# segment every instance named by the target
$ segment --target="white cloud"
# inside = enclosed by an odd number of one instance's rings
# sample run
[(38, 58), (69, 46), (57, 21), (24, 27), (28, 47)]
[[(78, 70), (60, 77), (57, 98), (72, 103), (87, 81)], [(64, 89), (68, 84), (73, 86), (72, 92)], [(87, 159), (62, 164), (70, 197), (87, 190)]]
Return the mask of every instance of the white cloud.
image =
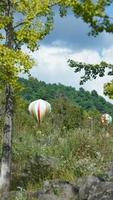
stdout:
[(82, 50), (82, 51), (75, 53), (71, 54), (70, 57), (72, 59), (76, 60), (77, 61), (81, 61), (82, 62), (95, 64), (99, 63), (101, 59), (99, 53), (97, 51), (93, 50)]
[[(69, 48), (63, 47), (60, 46), (60, 42), (56, 42), (50, 46), (46, 46), (42, 45), (39, 49), (39, 50), (33, 53), (30, 53), (35, 60), (36, 64), (36, 66), (32, 68), (31, 73), (31, 74), (39, 80), (45, 81), (47, 83), (61, 83), (65, 85), (73, 86), (77, 89), (79, 88), (80, 74), (75, 74), (73, 69), (68, 66), (67, 61), (69, 59), (73, 59), (77, 61), (83, 61), (81, 62), (91, 63), (95, 64), (101, 62), (99, 61), (104, 60), (108, 62), (113, 63), (113, 48), (111, 47), (107, 49), (103, 49), (100, 55), (96, 50), (89, 50), (85, 49), (79, 52), (75, 52)], [(112, 79), (111, 77), (106, 76), (102, 78), (98, 78), (95, 80), (89, 81), (82, 86), (87, 90), (92, 91), (90, 90), (95, 90), (97, 91), (99, 95), (103, 95), (103, 86), (104, 84)], [(24, 48), (24, 51), (28, 52), (28, 50)], [(105, 99), (109, 100), (108, 98)]]
[(107, 62), (113, 64), (113, 46), (109, 47), (111, 48), (103, 49), (102, 54), (102, 58)]
[(69, 59), (69, 55), (73, 54), (71, 50), (67, 48), (58, 47), (50, 46), (52, 47), (45, 46), (41, 46), (39, 50), (40, 51), (34, 52), (36, 53), (31, 53), (32, 57), (35, 59), (36, 65), (31, 71), (31, 74), (36, 77), (40, 80), (42, 80), (48, 83), (61, 83), (67, 85), (71, 85), (78, 88), (79, 86), (79, 78), (76, 79), (78, 79), (76, 82), (75, 75), (75, 74), (72, 69), (68, 66), (67, 61)]

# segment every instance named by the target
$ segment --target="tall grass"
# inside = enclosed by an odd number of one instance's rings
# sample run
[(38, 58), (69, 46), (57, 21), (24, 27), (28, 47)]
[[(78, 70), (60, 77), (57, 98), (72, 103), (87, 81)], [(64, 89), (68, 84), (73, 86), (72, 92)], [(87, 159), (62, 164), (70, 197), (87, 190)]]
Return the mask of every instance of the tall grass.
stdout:
[[(63, 117), (65, 118), (65, 114), (60, 117), (60, 115), (53, 112), (51, 116), (47, 118), (41, 125), (38, 125), (30, 115), (24, 110), (27, 110), (27, 107), (19, 107), (15, 113), (14, 121), (13, 146), (12, 150), (13, 154), (12, 159), (12, 185), (11, 189), (16, 190), (18, 189), (18, 187), (28, 190), (34, 190), (42, 185), (43, 180), (50, 179), (61, 179), (70, 181), (74, 182), (76, 178), (82, 176), (92, 174), (100, 175), (103, 174), (109, 162), (113, 160), (113, 126), (103, 128), (95, 117), (96, 122), (92, 127), (87, 123), (89, 123), (86, 118), (83, 118), (83, 126), (74, 127), (74, 122), (71, 126), (71, 119), (70, 119), (70, 128), (66, 128), (66, 121), (65, 122), (65, 127), (63, 123), (64, 122)], [(50, 160), (50, 164), (44, 166), (43, 163), (39, 163), (33, 160), (39, 156), (41, 156)], [(68, 114), (66, 115), (66, 119), (68, 122)], [(0, 142), (2, 144), (2, 136)], [(71, 118), (71, 114), (70, 112), (69, 117)], [(109, 135), (107, 134), (109, 131)]]

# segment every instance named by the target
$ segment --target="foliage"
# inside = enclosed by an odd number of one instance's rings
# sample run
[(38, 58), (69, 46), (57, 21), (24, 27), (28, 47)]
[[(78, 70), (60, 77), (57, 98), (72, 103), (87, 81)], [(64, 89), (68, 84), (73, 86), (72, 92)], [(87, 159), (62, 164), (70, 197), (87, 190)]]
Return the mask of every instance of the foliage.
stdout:
[[(24, 54), (21, 49), (20, 49), (22, 45), (26, 44), (29, 49), (33, 51), (37, 48), (37, 42), (43, 38), (51, 29), (52, 23), (52, 15), (49, 2), (45, 0), (43, 4), (39, 1), (34, 0), (30, 3), (26, 0), (19, 1), (15, 0), (11, 1), (6, 1), (2, 0), (0, 4), (0, 11), (1, 15), (0, 24), (1, 33), (0, 54), (0, 84), (2, 85), (6, 85), (7, 83), (13, 86), (13, 88), (15, 87), (17, 79), (17, 77), (20, 72), (27, 73), (28, 73), (30, 68), (32, 67), (34, 63), (33, 62), (29, 56)], [(40, 17), (44, 17), (46, 19), (45, 24), (42, 18)]]
[(93, 2), (90, 0), (86, 0), (82, 2), (78, 1), (60, 0), (54, 0), (50, 1), (48, 0), (44, 0), (43, 3), (39, 0), (33, 0), (30, 2), (27, 0), (17, 0), (7, 1), (1, 0), (0, 5), (0, 16), (1, 14), (0, 23), (0, 31), (1, 29), (0, 38), (1, 39), (0, 46), (0, 58), (1, 56), (0, 65), (0, 76), (1, 84), (5, 84), (8, 82), (14, 86), (15, 84), (17, 75), (21, 72), (28, 72), (30, 68), (31, 68), (33, 64), (31, 61), (30, 57), (26, 56), (20, 49), (22, 45), (26, 45), (31, 51), (35, 51), (38, 47), (39, 41), (43, 39), (52, 29), (53, 25), (53, 17), (54, 13), (53, 10), (55, 5), (59, 6), (59, 10), (60, 16), (65, 16), (67, 13), (67, 8), (71, 8), (73, 12), (76, 17), (80, 17), (93, 28), (93, 33), (101, 32), (104, 30), (111, 32), (113, 26), (109, 16), (107, 15), (106, 10), (106, 6), (110, 6), (112, 2), (108, 0), (100, 0)]
[(82, 84), (88, 80), (95, 79), (98, 77), (96, 76), (103, 77), (105, 74), (106, 67), (107, 68), (111, 70), (107, 72), (108, 75), (112, 75), (113, 73), (113, 66), (112, 64), (108, 64), (104, 62), (102, 62), (99, 64), (89, 64), (78, 62), (72, 60), (68, 60), (69, 66), (73, 68), (74, 68), (75, 72), (76, 74), (76, 72), (80, 72), (83, 68), (85, 73), (81, 78), (80, 84)]
[[(73, 104), (66, 98), (63, 97), (57, 98), (51, 102), (52, 106), (52, 113), (42, 122), (40, 127), (27, 111), (28, 107), (28, 103), (18, 97), (15, 103), (13, 139), (12, 158), (12, 184), (11, 189), (16, 191), (20, 187), (27, 191), (36, 190), (41, 186), (43, 180), (52, 179), (61, 179), (70, 181), (74, 181), (77, 177), (92, 174), (98, 175), (103, 174), (106, 167), (109, 162), (112, 161), (113, 145), (113, 127), (112, 123), (109, 127), (103, 127), (100, 122), (100, 113), (96, 111), (92, 110), (87, 112), (87, 110), (81, 109)], [(45, 158), (44, 164), (38, 162), (37, 158), (41, 156), (52, 161), (53, 165), (46, 165), (46, 159)], [(89, 120), (89, 115), (92, 119), (92, 121)], [(97, 95), (94, 91), (92, 95)], [(3, 119), (0, 120), (3, 122)], [(106, 134), (109, 133), (109, 136)], [(0, 142), (1, 145), (1, 139)]]
[[(84, 116), (84, 113), (82, 109), (76, 106), (69, 102), (69, 100), (65, 98), (59, 98), (53, 101), (54, 113), (56, 116), (56, 127), (57, 125), (58, 120), (59, 122), (59, 118), (60, 116), (60, 120), (62, 131), (63, 133), (63, 129), (69, 130), (70, 129), (74, 129), (76, 127), (81, 127), (82, 125), (83, 120)], [(71, 112), (71, 116), (70, 114)]]
[(32, 66), (33, 65), (33, 61), (25, 54), (22, 51), (18, 50), (12, 50), (4, 46), (0, 46), (0, 82), (1, 86), (6, 84), (9, 83), (14, 86), (16, 85), (17, 78), (19, 73), (22, 72), (27, 73)]
[[(60, 179), (72, 181), (76, 178), (80, 176), (91, 174), (100, 174), (104, 173), (105, 168), (108, 162), (112, 160), (113, 130), (113, 126), (107, 127), (103, 127), (99, 121), (99, 113), (90, 112), (90, 116), (92, 117), (93, 121), (93, 126), (91, 127), (89, 122), (88, 115), (85, 110), (79, 115), (80, 110), (76, 107), (76, 112), (73, 113), (71, 108), (74, 108), (75, 106), (71, 104), (65, 99), (60, 99), (60, 109), (59, 106), (59, 101), (57, 100), (53, 102), (52, 108), (52, 112), (50, 116), (39, 126), (32, 117), (28, 114), (26, 105), (25, 107), (17, 105), (14, 121), (13, 151), (13, 160), (12, 183), (12, 189), (14, 190), (19, 186), (23, 188), (28, 190), (37, 189), (38, 185), (40, 186), (43, 180), (50, 179)], [(42, 156), (52, 159), (54, 164), (52, 168), (48, 164), (48, 167), (38, 164), (38, 160), (34, 162), (34, 158), (37, 156)], [(81, 124), (76, 125), (77, 121), (81, 120)], [(108, 131), (110, 133), (109, 137), (105, 136)], [(68, 122), (70, 119), (70, 126), (68, 126)], [(75, 118), (75, 126), (73, 123)], [(67, 123), (67, 130), (65, 127)], [(85, 116), (83, 119), (83, 114)], [(78, 116), (80, 117), (78, 120)]]
[[(89, 80), (96, 79), (98, 77), (102, 77), (106, 74), (111, 76), (112, 74), (113, 76), (113, 65), (111, 64), (107, 64), (107, 63), (102, 61), (100, 64), (88, 64), (80, 62), (77, 62), (73, 60), (68, 60), (69, 66), (73, 68), (74, 68), (75, 73), (79, 72), (83, 70), (84, 70), (84, 74), (81, 78), (80, 83), (81, 85), (85, 83), (85, 82)], [(104, 90), (104, 94), (110, 96), (108, 97), (112, 98), (112, 92), (111, 94), (112, 89), (113, 85), (112, 87), (112, 81), (111, 83), (105, 84)]]
[(106, 83), (104, 86), (104, 94), (109, 96), (109, 98), (113, 99), (113, 79), (110, 83)]
[(89, 34), (89, 35), (91, 34), (95, 36), (104, 31), (109, 32), (113, 32), (113, 27), (112, 16), (111, 16), (107, 13), (107, 9), (105, 9), (109, 6), (111, 6), (112, 2), (111, 0), (100, 0), (93, 2), (95, 1), (87, 0), (81, 1), (77, 1), (71, 0), (73, 1), (60, 1), (66, 6), (71, 6), (72, 10), (76, 17), (80, 17), (87, 23), (88, 23), (92, 30), (91, 31)]
[(86, 110), (98, 110), (98, 111), (103, 113), (107, 112), (108, 113), (113, 114), (112, 109), (113, 111), (113, 105), (105, 101), (105, 99), (97, 94), (97, 93), (94, 89), (91, 93), (87, 91), (86, 91), (82, 88), (81, 87), (78, 91), (74, 88), (70, 86), (65, 86), (61, 84), (46, 84), (45, 82), (39, 81), (35, 78), (32, 77), (27, 80), (28, 79), (20, 78), (19, 80), (22, 85), (23, 89), (21, 92), (21, 96), (26, 100), (28, 101), (28, 103), (34, 100), (42, 98), (46, 99), (46, 100), (51, 102), (56, 99), (59, 101), (59, 109), (61, 108), (60, 104), (60, 100), (61, 102), (64, 98), (65, 103), (68, 100), (77, 107), (79, 106), (80, 107)]

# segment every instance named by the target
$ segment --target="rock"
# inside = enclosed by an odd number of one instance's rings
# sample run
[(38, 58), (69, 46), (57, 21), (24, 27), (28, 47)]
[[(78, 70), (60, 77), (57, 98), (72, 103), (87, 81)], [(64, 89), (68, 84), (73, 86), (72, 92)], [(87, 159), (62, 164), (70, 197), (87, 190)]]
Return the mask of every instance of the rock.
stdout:
[[(54, 180), (50, 181), (46, 180), (43, 185), (42, 189), (35, 192), (20, 191), (14, 192), (12, 193), (12, 197), (15, 196), (18, 198), (24, 199), (24, 198), (28, 200), (34, 199), (41, 200), (113, 200), (113, 182), (111, 182), (103, 181), (103, 179), (95, 176), (88, 176), (78, 179), (76, 187), (75, 185), (65, 181)], [(16, 200), (15, 198), (11, 198), (11, 200)]]
[(77, 184), (79, 188), (79, 200), (113, 200), (113, 183), (111, 182), (103, 181), (105, 180), (99, 177), (93, 176), (87, 176), (82, 178), (77, 181)]
[(99, 182), (100, 184), (100, 181), (98, 177), (92, 176), (86, 176), (88, 177), (84, 177), (79, 179), (78, 178), (77, 185), (79, 188), (79, 196), (80, 200), (84, 200), (88, 199), (88, 198), (90, 194), (98, 184)]
[(39, 195), (38, 200), (64, 200), (64, 198), (61, 198), (53, 194), (44, 194), (40, 196)]
[(48, 181), (44, 182), (44, 186), (42, 190), (37, 192), (37, 194), (35, 194), (35, 198), (36, 196), (37, 195), (38, 200), (78, 200), (78, 188), (77, 188), (72, 184), (68, 182), (64, 181), (60, 181), (56, 180), (57, 181), (50, 181), (50, 182)]
[[(26, 197), (27, 200), (35, 199), (40, 200), (113, 200), (113, 182), (110, 180), (113, 180), (113, 163), (110, 163), (109, 167), (108, 168), (104, 177), (108, 177), (106, 179), (102, 177), (94, 176), (90, 176), (82, 177), (77, 180), (75, 184), (72, 184), (66, 181), (54, 180), (49, 181), (49, 180), (44, 181), (43, 188), (35, 192), (18, 191), (15, 193), (17, 197), (17, 198), (22, 196), (22, 198)], [(38, 182), (37, 176), (41, 174), (42, 171), (42, 177), (46, 175), (45, 172), (48, 173), (52, 172), (52, 168), (54, 170), (56, 165), (56, 161), (54, 159), (40, 156), (42, 157), (36, 157), (29, 162), (26, 169), (29, 171), (25, 172), (28, 174), (28, 178), (30, 179), (34, 172), (34, 180)], [(39, 170), (40, 168), (41, 172), (39, 174)], [(32, 172), (32, 174), (29, 173)], [(50, 171), (47, 170), (49, 169)]]
[(92, 192), (93, 193), (89, 195), (88, 200), (113, 200), (113, 183), (111, 182), (101, 182), (97, 184), (95, 188)]
[(113, 162), (110, 162), (107, 168), (105, 173), (106, 177), (109, 181), (113, 181)]

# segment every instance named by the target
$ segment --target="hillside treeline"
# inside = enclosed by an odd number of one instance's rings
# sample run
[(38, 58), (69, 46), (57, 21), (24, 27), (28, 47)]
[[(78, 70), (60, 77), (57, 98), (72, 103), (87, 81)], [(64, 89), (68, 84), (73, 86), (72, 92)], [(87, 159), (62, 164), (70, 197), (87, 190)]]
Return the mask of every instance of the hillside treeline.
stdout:
[(73, 104), (82, 108), (87, 111), (92, 110), (97, 110), (101, 113), (106, 113), (113, 114), (113, 105), (105, 100), (102, 96), (98, 95), (98, 94), (94, 89), (92, 92), (86, 91), (82, 88), (81, 88), (78, 90), (70, 86), (65, 86), (59, 83), (60, 84), (48, 84), (42, 81), (38, 81), (36, 78), (30, 77), (29, 80), (22, 78), (19, 79), (23, 86), (23, 89), (21, 93), (22, 97), (29, 102), (38, 99), (44, 99), (51, 102), (56, 99), (62, 98), (66, 98)]

